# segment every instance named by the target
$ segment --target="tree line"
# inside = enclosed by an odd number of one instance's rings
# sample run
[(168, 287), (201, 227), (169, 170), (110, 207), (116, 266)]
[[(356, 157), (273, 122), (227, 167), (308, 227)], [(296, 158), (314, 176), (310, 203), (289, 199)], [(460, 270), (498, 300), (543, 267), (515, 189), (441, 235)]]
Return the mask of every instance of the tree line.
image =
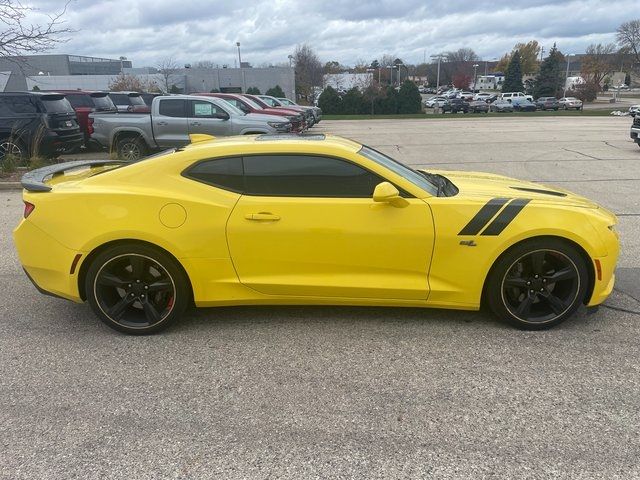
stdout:
[(350, 89), (342, 96), (331, 86), (326, 87), (319, 98), (318, 103), (324, 114), (407, 114), (422, 113), (421, 96), (415, 83), (405, 80), (398, 90), (390, 86), (381, 87), (376, 84), (371, 85), (362, 92), (356, 87)]

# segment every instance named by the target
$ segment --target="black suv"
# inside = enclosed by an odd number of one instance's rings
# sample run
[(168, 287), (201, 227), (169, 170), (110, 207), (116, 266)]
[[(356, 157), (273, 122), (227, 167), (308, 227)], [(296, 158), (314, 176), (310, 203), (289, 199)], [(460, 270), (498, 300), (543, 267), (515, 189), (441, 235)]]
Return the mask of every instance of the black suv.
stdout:
[(445, 102), (441, 108), (442, 113), (446, 113), (448, 112), (453, 113), (462, 112), (466, 114), (469, 110), (470, 106), (468, 102), (463, 99), (459, 98), (453, 98), (455, 99), (450, 99), (446, 102)]
[(79, 127), (74, 109), (64, 95), (58, 93), (36, 92), (9, 92), (0, 94), (0, 164), (7, 153), (16, 156), (18, 164), (24, 164), (29, 157), (36, 156), (42, 156), (48, 158), (56, 157), (62, 153), (76, 149), (83, 141), (83, 135)]

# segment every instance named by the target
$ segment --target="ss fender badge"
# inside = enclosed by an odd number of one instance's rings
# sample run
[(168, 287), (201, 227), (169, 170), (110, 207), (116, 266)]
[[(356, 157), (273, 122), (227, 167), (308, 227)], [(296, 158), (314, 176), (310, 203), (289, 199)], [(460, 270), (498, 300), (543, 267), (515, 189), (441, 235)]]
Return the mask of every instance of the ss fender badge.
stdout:
[(461, 242), (460, 240), (460, 245), (472, 247), (478, 246), (477, 245), (474, 240), (462, 240)]

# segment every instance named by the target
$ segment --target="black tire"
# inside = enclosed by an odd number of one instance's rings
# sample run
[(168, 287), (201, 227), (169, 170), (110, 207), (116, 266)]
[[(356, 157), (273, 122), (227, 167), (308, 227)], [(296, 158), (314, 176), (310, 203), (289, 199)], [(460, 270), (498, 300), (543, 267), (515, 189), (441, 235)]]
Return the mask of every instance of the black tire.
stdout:
[(135, 244), (124, 244), (109, 248), (96, 256), (89, 266), (85, 280), (85, 290), (88, 303), (100, 320), (113, 329), (129, 334), (138, 335), (152, 334), (164, 330), (179, 319), (191, 302), (191, 297), (188, 278), (176, 260), (160, 250), (150, 246)]
[(136, 137), (126, 137), (118, 140), (116, 148), (118, 159), (133, 162), (138, 160), (147, 155), (147, 146), (143, 139)]
[(549, 328), (562, 322), (572, 315), (584, 300), (588, 286), (589, 274), (584, 260), (576, 248), (561, 239), (541, 238), (523, 242), (504, 253), (495, 263), (487, 279), (485, 291), (487, 304), (496, 316), (521, 329), (538, 330)]
[(19, 140), (15, 140), (9, 138), (0, 140), (0, 166), (4, 164), (4, 157), (9, 154), (13, 157), (14, 167), (23, 167), (27, 166), (29, 156), (26, 148), (23, 142)]

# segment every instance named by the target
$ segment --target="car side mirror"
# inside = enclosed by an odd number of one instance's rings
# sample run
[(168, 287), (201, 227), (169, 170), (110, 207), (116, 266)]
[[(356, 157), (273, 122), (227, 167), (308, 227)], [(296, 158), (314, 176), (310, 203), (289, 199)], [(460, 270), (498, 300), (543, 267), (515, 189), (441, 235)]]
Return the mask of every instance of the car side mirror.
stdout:
[(218, 113), (214, 113), (212, 117), (213, 118), (224, 120), (229, 120), (229, 114), (225, 112), (216, 112)]
[(374, 190), (373, 197), (374, 202), (385, 203), (391, 204), (396, 207), (406, 207), (409, 203), (407, 200), (400, 196), (400, 192), (394, 185), (389, 182), (382, 182), (376, 186)]

